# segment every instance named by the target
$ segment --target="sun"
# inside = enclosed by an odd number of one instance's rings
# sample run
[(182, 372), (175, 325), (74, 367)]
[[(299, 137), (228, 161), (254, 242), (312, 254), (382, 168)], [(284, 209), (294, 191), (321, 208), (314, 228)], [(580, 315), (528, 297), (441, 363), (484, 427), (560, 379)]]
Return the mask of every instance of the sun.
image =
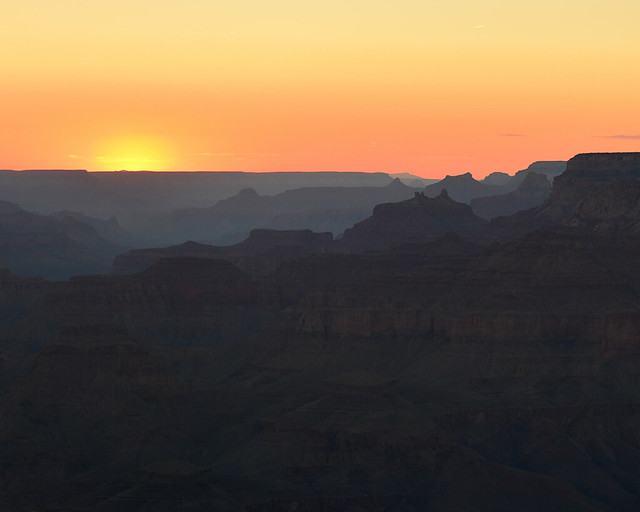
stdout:
[(106, 170), (126, 170), (130, 171), (151, 170), (155, 171), (171, 169), (173, 165), (173, 161), (171, 144), (163, 138), (144, 135), (128, 135), (114, 137), (104, 141), (99, 147), (99, 155), (95, 157), (96, 166)]

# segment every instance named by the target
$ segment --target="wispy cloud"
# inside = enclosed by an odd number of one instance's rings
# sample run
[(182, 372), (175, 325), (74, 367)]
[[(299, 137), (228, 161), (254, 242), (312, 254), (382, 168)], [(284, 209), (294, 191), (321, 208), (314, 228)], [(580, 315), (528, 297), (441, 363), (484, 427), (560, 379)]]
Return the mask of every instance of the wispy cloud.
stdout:
[(202, 152), (197, 154), (200, 156), (210, 156), (221, 157), (237, 156), (244, 159), (251, 157), (272, 157), (281, 156), (281, 153), (269, 153), (253, 152), (245, 153), (223, 152)]
[(598, 136), (599, 138), (616, 139), (617, 139), (640, 140), (640, 134), (619, 134), (615, 135), (612, 135)]
[(527, 136), (525, 134), (513, 133), (501, 133), (503, 134), (499, 134), (499, 136), (506, 137), (523, 137)]
[(69, 154), (68, 157), (72, 159), (79, 159), (84, 158), (80, 155), (74, 154)]
[(472, 28), (474, 29), (484, 29), (485, 27), (485, 25), (477, 25)]

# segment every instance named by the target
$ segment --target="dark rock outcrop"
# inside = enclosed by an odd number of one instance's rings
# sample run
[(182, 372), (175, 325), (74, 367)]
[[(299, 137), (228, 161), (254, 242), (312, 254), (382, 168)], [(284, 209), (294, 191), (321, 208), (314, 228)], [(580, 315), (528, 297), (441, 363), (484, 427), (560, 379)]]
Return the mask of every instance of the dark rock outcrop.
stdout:
[(580, 201), (574, 209), (571, 217), (567, 220), (566, 225), (585, 231), (605, 235), (640, 235), (640, 180), (634, 181), (617, 181), (599, 188)]
[(597, 153), (577, 155), (567, 162), (566, 171), (561, 175), (555, 178), (550, 196), (543, 204), (538, 207), (522, 211), (508, 217), (499, 217), (492, 219), (490, 226), (478, 234), (477, 241), (487, 243), (493, 240), (512, 240), (542, 227), (560, 226), (568, 221), (577, 205), (590, 194), (596, 193), (605, 186), (620, 181), (637, 180), (640, 175), (640, 153)]
[(553, 188), (548, 204), (545, 209), (549, 215), (554, 215), (564, 219), (568, 217), (579, 202), (591, 193), (602, 187), (615, 181), (634, 180), (640, 179), (640, 153), (598, 153), (594, 154), (579, 154), (568, 161), (566, 171), (555, 179)]
[(405, 243), (415, 243), (431, 241), (449, 232), (465, 235), (470, 235), (484, 225), (484, 221), (474, 215), (469, 206), (455, 201), (448, 196), (447, 191), (443, 190), (438, 197), (431, 198), (417, 192), (413, 199), (397, 203), (382, 204), (375, 207), (372, 216), (345, 231), (342, 239), (336, 244), (337, 250), (355, 251), (387, 249)]

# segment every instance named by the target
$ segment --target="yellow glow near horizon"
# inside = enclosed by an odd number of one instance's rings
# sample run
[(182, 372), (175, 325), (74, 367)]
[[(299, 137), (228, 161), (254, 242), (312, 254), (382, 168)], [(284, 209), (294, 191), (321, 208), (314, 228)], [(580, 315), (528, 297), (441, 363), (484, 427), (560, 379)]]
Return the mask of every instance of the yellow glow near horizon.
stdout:
[(155, 138), (136, 135), (120, 136), (105, 141), (99, 145), (98, 154), (92, 158), (93, 162), (86, 162), (90, 170), (127, 170), (131, 171), (150, 170), (159, 170), (172, 169), (173, 163), (171, 152), (166, 141)]

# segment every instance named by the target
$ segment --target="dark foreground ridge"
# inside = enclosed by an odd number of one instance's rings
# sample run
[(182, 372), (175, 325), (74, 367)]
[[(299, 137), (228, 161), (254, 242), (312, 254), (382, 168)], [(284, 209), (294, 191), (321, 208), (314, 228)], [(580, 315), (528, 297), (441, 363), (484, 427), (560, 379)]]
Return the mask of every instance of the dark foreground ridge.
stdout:
[[(640, 155), (581, 155), (571, 162), (544, 205), (508, 219), (512, 229), (521, 222), (542, 226), (521, 236), (480, 248), (457, 234), (400, 237), (400, 242), (368, 251), (325, 251), (323, 234), (257, 232), (246, 244), (258, 253), (280, 236), (288, 244), (318, 243), (321, 249), (282, 259), (276, 269), (254, 274), (215, 254), (216, 248), (187, 244), (132, 274), (77, 277), (59, 282), (21, 278), (5, 270), (0, 273), (0, 510), (24, 511), (174, 511), (193, 510), (428, 511), (432, 510), (635, 511), (640, 507), (640, 238), (638, 231), (640, 192), (635, 171)], [(401, 210), (414, 217), (418, 202), (468, 212), (445, 195), (435, 199), (419, 196), (398, 207), (382, 206), (372, 215), (367, 237), (382, 234)]]

